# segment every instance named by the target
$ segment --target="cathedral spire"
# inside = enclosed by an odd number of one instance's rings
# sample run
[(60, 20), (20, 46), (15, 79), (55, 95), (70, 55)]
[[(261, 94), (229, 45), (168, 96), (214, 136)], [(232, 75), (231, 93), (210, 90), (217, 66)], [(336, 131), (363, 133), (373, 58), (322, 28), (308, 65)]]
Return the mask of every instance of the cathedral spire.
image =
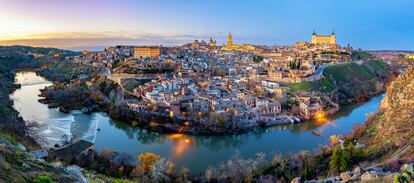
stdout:
[(232, 36), (230, 31), (229, 30), (228, 40), (227, 41), (227, 45), (230, 46), (232, 45)]

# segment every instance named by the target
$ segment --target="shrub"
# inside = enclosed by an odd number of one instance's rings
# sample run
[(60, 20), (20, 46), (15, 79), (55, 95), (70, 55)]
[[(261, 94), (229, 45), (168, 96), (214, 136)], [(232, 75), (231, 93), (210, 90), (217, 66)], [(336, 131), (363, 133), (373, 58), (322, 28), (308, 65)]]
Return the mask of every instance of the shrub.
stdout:
[(1, 137), (8, 141), (14, 145), (17, 145), (18, 144), (16, 140), (11, 136), (7, 134), (0, 132), (0, 137)]
[(346, 171), (350, 169), (356, 164), (360, 162), (363, 158), (363, 153), (361, 149), (357, 148), (355, 148), (353, 144), (348, 142), (344, 144), (344, 148), (342, 149), (340, 145), (336, 146), (333, 152), (330, 160), (329, 165), (331, 172), (339, 172)]
[(47, 176), (40, 176), (36, 177), (35, 179), (33, 179), (32, 183), (53, 183), (53, 181), (51, 177)]

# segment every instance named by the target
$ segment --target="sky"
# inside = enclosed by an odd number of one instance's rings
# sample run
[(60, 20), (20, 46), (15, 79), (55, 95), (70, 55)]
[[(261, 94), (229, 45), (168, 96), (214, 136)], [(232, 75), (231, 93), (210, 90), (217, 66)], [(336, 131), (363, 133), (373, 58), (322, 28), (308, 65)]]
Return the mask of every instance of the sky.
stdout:
[(217, 40), (219, 44), (225, 43), (227, 33), (231, 31), (234, 43), (249, 43), (259, 45), (289, 45), (299, 41), (310, 41), (312, 32), (320, 34), (329, 34), (335, 31), (339, 45), (345, 46), (349, 44), (355, 48), (361, 48), (365, 50), (393, 49), (404, 50), (414, 50), (414, 0), (408, 0), (236, 0), (69, 0), (0, 0), (0, 45), (25, 45), (63, 48), (76, 50), (87, 49), (94, 50), (115, 45), (177, 45), (189, 42), (195, 39), (207, 40), (211, 37)]

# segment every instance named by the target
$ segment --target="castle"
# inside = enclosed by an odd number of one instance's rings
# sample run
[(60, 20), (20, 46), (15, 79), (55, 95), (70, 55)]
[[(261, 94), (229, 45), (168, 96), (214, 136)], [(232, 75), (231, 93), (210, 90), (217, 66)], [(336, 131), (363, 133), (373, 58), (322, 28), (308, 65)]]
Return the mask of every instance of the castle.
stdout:
[(334, 32), (333, 31), (331, 35), (318, 35), (314, 32), (312, 35), (312, 44), (315, 45), (319, 45), (323, 44), (328, 45), (336, 45), (336, 36)]

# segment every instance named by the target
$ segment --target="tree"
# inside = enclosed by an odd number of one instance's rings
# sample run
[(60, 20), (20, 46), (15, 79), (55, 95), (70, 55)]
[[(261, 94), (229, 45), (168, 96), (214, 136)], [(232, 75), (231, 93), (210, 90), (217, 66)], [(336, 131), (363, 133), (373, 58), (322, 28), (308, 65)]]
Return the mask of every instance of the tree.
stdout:
[(332, 154), (331, 159), (329, 163), (329, 166), (331, 171), (338, 172), (340, 168), (341, 164), (340, 166), (340, 159), (342, 155), (342, 150), (338, 145), (334, 150)]
[(160, 156), (150, 152), (145, 153), (147, 154), (142, 154), (138, 155), (138, 159), (140, 162), (140, 166), (141, 166), (144, 173), (148, 173), (154, 171), (155, 166), (156, 162), (160, 159)]
[(344, 144), (344, 148), (342, 149), (340, 145), (337, 145), (334, 150), (332, 154), (331, 159), (329, 163), (330, 170), (333, 172), (339, 172), (346, 171), (350, 169), (356, 164), (360, 162), (363, 158), (363, 154), (361, 149), (357, 148), (355, 148), (353, 144), (349, 142), (345, 142)]

